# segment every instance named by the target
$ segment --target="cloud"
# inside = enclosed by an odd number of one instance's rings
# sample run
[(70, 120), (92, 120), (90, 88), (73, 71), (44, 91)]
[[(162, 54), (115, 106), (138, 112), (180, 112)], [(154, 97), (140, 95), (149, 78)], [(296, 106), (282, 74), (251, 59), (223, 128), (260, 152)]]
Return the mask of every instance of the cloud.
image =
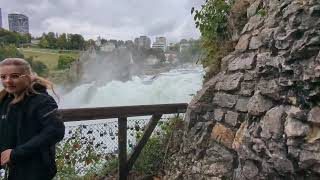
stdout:
[(147, 35), (152, 37), (157, 36), (167, 36), (172, 41), (177, 41), (183, 38), (199, 38), (199, 32), (194, 26), (193, 18), (190, 12), (191, 7), (195, 6), (199, 6), (199, 2), (196, 3), (192, 0), (160, 0), (120, 0), (116, 1), (110, 0), (9, 0), (0, 0), (1, 7), (3, 12), (4, 19), (6, 24), (7, 13), (18, 12), (26, 14), (30, 20), (30, 30), (33, 35), (41, 35), (42, 33), (51, 31), (59, 33), (67, 32), (68, 33), (80, 33), (86, 38), (95, 38), (99, 36), (110, 39), (110, 38), (127, 40), (142, 35)]

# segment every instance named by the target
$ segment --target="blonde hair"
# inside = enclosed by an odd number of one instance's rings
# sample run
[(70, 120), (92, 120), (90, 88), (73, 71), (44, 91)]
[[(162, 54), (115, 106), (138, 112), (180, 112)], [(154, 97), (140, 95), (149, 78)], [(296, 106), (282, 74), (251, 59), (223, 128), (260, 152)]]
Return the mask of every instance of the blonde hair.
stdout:
[(29, 95), (33, 93), (37, 94), (41, 94), (35, 90), (34, 87), (35, 84), (39, 84), (45, 87), (47, 88), (45, 89), (50, 89), (53, 93), (58, 99), (59, 101), (59, 97), (55, 92), (53, 86), (54, 84), (48, 80), (33, 73), (31, 66), (29, 62), (23, 59), (19, 58), (7, 58), (0, 62), (0, 67), (4, 66), (8, 66), (11, 65), (16, 66), (22, 69), (25, 75), (28, 75), (30, 78), (30, 83), (29, 85), (23, 93), (15, 100), (11, 103), (16, 103), (21, 101), (26, 96), (24, 95)]

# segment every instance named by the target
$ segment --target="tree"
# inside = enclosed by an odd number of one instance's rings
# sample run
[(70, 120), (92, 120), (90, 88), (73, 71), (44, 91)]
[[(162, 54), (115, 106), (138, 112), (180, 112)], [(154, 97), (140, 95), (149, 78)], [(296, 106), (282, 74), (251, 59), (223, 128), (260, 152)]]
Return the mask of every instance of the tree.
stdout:
[(58, 37), (57, 42), (56, 44), (59, 49), (66, 49), (67, 47), (67, 37), (65, 33), (63, 33)]
[(49, 32), (46, 37), (46, 38), (48, 42), (49, 47), (52, 48), (56, 48), (57, 47), (56, 44), (57, 40), (56, 36), (54, 32)]
[(209, 67), (210, 70), (208, 72), (205, 76), (205, 81), (210, 79), (214, 75), (219, 72), (221, 59), (226, 55), (233, 50), (234, 47), (229, 30), (228, 18), (231, 12), (231, 8), (235, 0), (225, 1), (227, 0), (206, 0), (204, 5), (202, 5), (200, 10), (197, 10), (193, 7), (191, 10), (191, 14), (194, 14), (194, 18), (196, 27), (200, 29), (201, 35), (202, 47), (204, 51), (202, 56), (201, 61), (204, 67)]
[(76, 49), (80, 50), (84, 49), (85, 41), (83, 37), (81, 36), (83, 35), (77, 34), (68, 34), (68, 40), (69, 48), (72, 49)]
[(27, 33), (26, 33), (22, 35), (21, 34), (20, 43), (24, 44), (29, 43), (31, 43), (31, 34)]
[(39, 46), (42, 48), (48, 48), (49, 46), (49, 44), (46, 38), (44, 37), (42, 37), (39, 43)]

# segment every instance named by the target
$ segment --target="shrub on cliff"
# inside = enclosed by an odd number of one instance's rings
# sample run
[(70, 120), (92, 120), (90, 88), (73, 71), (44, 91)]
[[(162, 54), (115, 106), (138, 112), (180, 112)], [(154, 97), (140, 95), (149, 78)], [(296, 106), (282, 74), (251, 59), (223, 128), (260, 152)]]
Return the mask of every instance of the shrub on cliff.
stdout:
[(59, 56), (57, 68), (60, 70), (66, 69), (70, 68), (72, 63), (75, 61), (75, 58), (74, 58), (70, 56), (60, 55), (62, 56)]
[(229, 1), (221, 0), (206, 0), (199, 10), (197, 10), (193, 7), (190, 12), (194, 15), (194, 18), (196, 27), (200, 29), (201, 35), (202, 47), (204, 53), (201, 60), (204, 67), (210, 69), (205, 76), (205, 81), (209, 80), (212, 76), (218, 73), (220, 69), (220, 63), (221, 59), (229, 53), (233, 51), (235, 44), (232, 39), (232, 35), (234, 31), (239, 31), (244, 25), (246, 21), (246, 10), (248, 5), (245, 1), (239, 0), (233, 0)]

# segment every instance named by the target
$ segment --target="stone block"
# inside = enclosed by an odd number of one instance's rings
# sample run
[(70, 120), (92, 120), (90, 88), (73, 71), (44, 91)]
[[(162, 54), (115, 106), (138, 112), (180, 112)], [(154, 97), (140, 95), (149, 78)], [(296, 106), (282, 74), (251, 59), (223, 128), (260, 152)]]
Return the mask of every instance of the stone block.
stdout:
[(249, 114), (251, 114), (256, 116), (260, 116), (261, 115), (267, 111), (271, 108), (273, 107), (273, 102), (270, 100), (262, 96), (259, 91), (256, 91), (254, 95), (254, 96), (251, 97), (248, 103), (248, 110)]
[(240, 97), (237, 102), (235, 108), (237, 111), (243, 112), (247, 112), (248, 110), (247, 106), (249, 101), (249, 98), (247, 97)]
[(223, 110), (218, 108), (219, 109), (215, 109), (214, 112), (214, 119), (217, 121), (222, 121), (224, 117), (224, 113), (225, 114)]
[(219, 123), (218, 123), (213, 127), (212, 131), (211, 136), (214, 140), (231, 149), (234, 138), (235, 133), (229, 128)]
[(252, 69), (255, 62), (255, 53), (246, 53), (242, 55), (241, 55), (237, 58), (236, 58), (229, 63), (228, 68), (229, 71), (233, 71), (247, 69)]
[(241, 81), (243, 77), (243, 73), (238, 72), (238, 73), (233, 74), (229, 75), (225, 75), (222, 79), (222, 80), (217, 83), (215, 87), (216, 90), (220, 90), (229, 91), (238, 89)]
[(220, 106), (221, 107), (231, 108), (236, 104), (238, 96), (225, 93), (216, 93), (213, 99), (213, 104), (216, 105)]
[(239, 113), (231, 111), (227, 111), (226, 115), (225, 116), (225, 123), (226, 123), (231, 126), (233, 126), (233, 127), (237, 125), (238, 120), (239, 116)]

